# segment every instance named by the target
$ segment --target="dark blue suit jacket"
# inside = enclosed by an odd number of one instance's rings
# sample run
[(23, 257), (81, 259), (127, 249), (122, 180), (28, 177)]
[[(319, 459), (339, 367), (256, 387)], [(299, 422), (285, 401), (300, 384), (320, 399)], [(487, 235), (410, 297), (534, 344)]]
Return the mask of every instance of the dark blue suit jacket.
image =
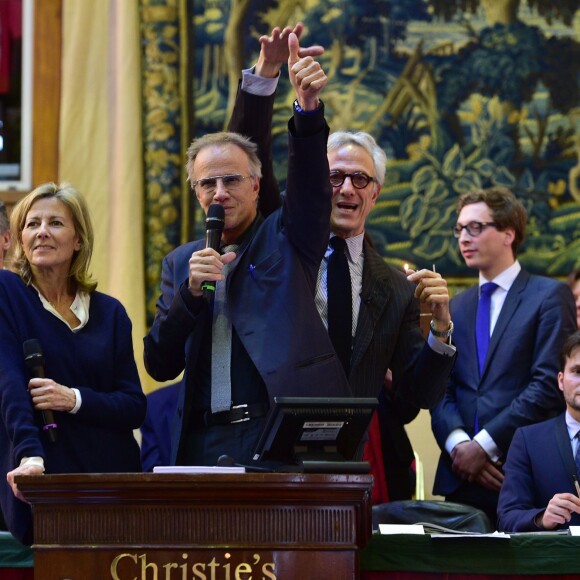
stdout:
[[(0, 473), (0, 502), (6, 522), (12, 534), (24, 544), (32, 543), (32, 519), (30, 506), (16, 498), (6, 480), (6, 474), (20, 464), (23, 457), (43, 456), (47, 474), (141, 472), (139, 448), (132, 432), (142, 424), (146, 409), (146, 398), (142, 391), (134, 358), (130, 321), (124, 308), (116, 299), (96, 291), (91, 293), (89, 321), (85, 327), (75, 332), (44, 308), (34, 287), (28, 286), (14, 273), (0, 269)], [(43, 347), (45, 362), (45, 374), (60, 384), (78, 388), (82, 398), (82, 405), (76, 414), (54, 411), (55, 420), (58, 425), (56, 442), (51, 442), (42, 428), (42, 414), (35, 411), (27, 387), (29, 379), (23, 356), (23, 341), (37, 338)]]
[(142, 438), (141, 445), (141, 459), (143, 471), (148, 472), (153, 471), (153, 467), (171, 465), (171, 438), (176, 412), (180, 382), (158, 389), (147, 396), (147, 412), (145, 420), (140, 429)]
[(510, 288), (492, 335), (482, 376), (479, 375), (475, 335), (475, 324), (478, 299), (478, 286), (474, 287), (456, 296), (451, 302), (451, 314), (455, 324), (454, 341), (458, 349), (458, 356), (443, 400), (432, 412), (432, 428), (438, 443), (443, 452), (438, 465), (434, 486), (434, 494), (448, 495), (456, 491), (465, 481), (452, 472), (450, 459), (444, 448), (447, 437), (455, 429), (460, 428), (474, 436), (474, 421), (477, 409), (480, 429), (486, 429), (505, 456), (516, 428), (553, 417), (564, 409), (564, 401), (557, 385), (560, 352), (564, 341), (576, 329), (575, 308), (570, 289), (563, 283), (522, 270)]
[[(414, 297), (415, 285), (407, 280), (405, 274), (389, 265), (366, 238), (364, 244), (364, 263), (361, 293), (362, 297), (353, 345), (349, 381), (354, 395), (361, 397), (377, 397), (382, 389), (386, 372), (390, 367), (397, 383), (395, 387), (406, 415), (410, 405), (415, 407), (414, 417), (421, 408), (431, 408), (442, 398), (455, 358), (437, 354), (427, 344), (420, 329), (420, 302)], [(267, 216), (280, 205), (279, 187), (273, 172), (271, 124), (275, 96), (258, 96), (239, 90), (237, 94), (234, 111), (228, 129), (247, 136), (258, 145), (263, 174), (261, 183), (266, 193), (260, 195), (261, 212)], [(407, 443), (404, 455), (411, 462), (414, 456), (401, 422), (396, 442), (403, 444), (403, 436)]]
[[(498, 509), (498, 529), (510, 532), (537, 531), (538, 527), (534, 523), (535, 516), (545, 510), (552, 497), (558, 493), (570, 493), (576, 495), (573, 477), (577, 473), (568, 432), (565, 421), (565, 413), (553, 419), (516, 430), (508, 455), (507, 461), (504, 467), (505, 478), (499, 498)], [(568, 525), (580, 525), (580, 515), (572, 513), (572, 518)]]
[[(226, 280), (227, 299), (233, 326), (266, 385), (270, 399), (276, 396), (350, 396), (350, 387), (315, 306), (314, 295), (318, 268), (325, 251), (329, 234), (331, 195), (326, 154), (327, 127), (310, 135), (297, 133), (296, 126), (305, 119), (296, 119), (290, 122), (288, 181), (283, 207), (258, 224), (251, 241)], [(145, 339), (145, 361), (148, 372), (159, 381), (173, 379), (185, 368), (183, 386), (178, 403), (176, 431), (173, 442), (173, 460), (180, 461), (182, 436), (191, 409), (188, 377), (195, 372), (201, 341), (205, 339), (203, 323), (210, 310), (206, 306), (196, 315), (191, 306), (192, 297), (187, 288), (189, 258), (193, 252), (204, 247), (205, 242), (201, 240), (178, 247), (164, 259), (162, 271), (162, 295), (157, 304), (157, 312), (152, 329)]]
[[(391, 499), (405, 499), (409, 496), (409, 467), (414, 458), (413, 450), (403, 425), (415, 417), (421, 408), (431, 408), (442, 398), (455, 358), (437, 354), (426, 343), (419, 326), (420, 304), (414, 296), (415, 285), (409, 282), (403, 273), (388, 265), (368, 240), (364, 240), (364, 263), (361, 293), (362, 297), (353, 345), (349, 383), (355, 397), (380, 397), (387, 369), (391, 367), (395, 381), (394, 391), (379, 399), (381, 407), (381, 429), (384, 451), (384, 461)], [(250, 137), (259, 147), (263, 173), (262, 184), (268, 194), (259, 196), (264, 216), (279, 204), (278, 187), (272, 167), (271, 122), (274, 96), (258, 96), (239, 90), (229, 128)]]

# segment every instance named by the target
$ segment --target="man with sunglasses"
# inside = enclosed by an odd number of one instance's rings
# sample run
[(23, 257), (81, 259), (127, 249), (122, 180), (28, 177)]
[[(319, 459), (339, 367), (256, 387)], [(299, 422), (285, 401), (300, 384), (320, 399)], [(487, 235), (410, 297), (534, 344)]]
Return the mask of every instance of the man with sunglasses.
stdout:
[(505, 187), (470, 191), (459, 198), (457, 207), (458, 215), (453, 231), (466, 264), (479, 272), (479, 284), (455, 297), (451, 302), (451, 311), (455, 325), (454, 336), (459, 352), (443, 401), (432, 411), (432, 429), (442, 452), (438, 466), (433, 491), (449, 500), (481, 508), (495, 523), (499, 491), (504, 478), (501, 468), (516, 428), (544, 420), (562, 411), (564, 404), (556, 379), (562, 345), (575, 328), (574, 304), (570, 290), (565, 284), (542, 276), (532, 275), (521, 267), (516, 255), (525, 237), (527, 213), (522, 203)]
[[(316, 305), (324, 324), (328, 328), (328, 267), (333, 251), (333, 238), (344, 239), (350, 279), (350, 308), (345, 307), (350, 333), (345, 355), (342, 359), (344, 370), (354, 395), (362, 397), (381, 397), (382, 410), (388, 418), (384, 431), (389, 438), (382, 443), (387, 448), (384, 458), (389, 500), (411, 498), (409, 467), (415, 457), (403, 425), (416, 416), (420, 408), (431, 408), (441, 399), (454, 361), (455, 347), (450, 342), (452, 327), (446, 281), (430, 268), (406, 274), (386, 264), (365, 233), (365, 219), (375, 204), (385, 178), (386, 155), (369, 133), (340, 131), (330, 135), (328, 143), (329, 180), (333, 190), (330, 241), (319, 269), (316, 291)], [(287, 56), (283, 39), (293, 30), (302, 29), (299, 23), (296, 28), (274, 29), (271, 35), (260, 37), (261, 51), (256, 67), (243, 71), (243, 78), (230, 127), (262, 144), (263, 169), (268, 169), (269, 186), (264, 188), (265, 192), (277, 191), (273, 173), (268, 128), (263, 116), (269, 115), (280, 69)], [(419, 325), (420, 301), (427, 303), (432, 313), (432, 330), (426, 342)], [(387, 392), (382, 392), (388, 368), (392, 369), (393, 387)]]
[[(223, 454), (242, 464), (250, 464), (272, 397), (286, 395), (350, 396), (350, 390), (330, 343), (316, 310), (314, 296), (317, 271), (328, 237), (331, 192), (326, 155), (327, 128), (319, 95), (328, 80), (318, 62), (301, 51), (296, 34), (287, 35), (288, 72), (297, 97), (289, 126), (288, 189), (284, 206), (264, 219), (258, 212), (259, 194), (263, 192), (258, 147), (244, 136), (230, 132), (207, 135), (193, 141), (188, 150), (187, 173), (196, 197), (207, 215), (215, 203), (223, 208), (225, 216), (220, 253), (201, 240), (178, 247), (163, 260), (162, 290), (153, 327), (145, 339), (145, 361), (148, 372), (157, 380), (171, 380), (183, 371), (172, 444), (172, 462), (178, 465), (214, 465)], [(215, 296), (211, 292), (206, 286), (215, 286)]]

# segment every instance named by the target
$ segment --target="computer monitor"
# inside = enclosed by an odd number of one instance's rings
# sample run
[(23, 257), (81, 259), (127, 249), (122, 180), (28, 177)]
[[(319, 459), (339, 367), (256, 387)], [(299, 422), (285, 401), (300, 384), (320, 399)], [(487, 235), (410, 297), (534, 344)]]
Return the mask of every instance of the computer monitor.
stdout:
[(278, 471), (313, 473), (368, 473), (370, 469), (369, 463), (358, 460), (356, 453), (360, 447), (378, 401), (374, 398), (332, 398), (310, 397), (275, 397), (273, 406), (259, 440), (253, 457), (255, 461), (277, 461), (283, 463)]

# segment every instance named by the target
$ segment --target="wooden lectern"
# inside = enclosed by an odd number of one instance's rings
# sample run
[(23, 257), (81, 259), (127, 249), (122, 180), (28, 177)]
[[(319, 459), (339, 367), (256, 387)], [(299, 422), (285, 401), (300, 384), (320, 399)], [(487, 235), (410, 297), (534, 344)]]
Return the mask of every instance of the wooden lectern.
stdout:
[(77, 474), (18, 477), (18, 486), (33, 507), (34, 523), (35, 580), (277, 580), (352, 579), (358, 577), (358, 551), (365, 546), (371, 534), (371, 495), (372, 477), (368, 475), (275, 474)]

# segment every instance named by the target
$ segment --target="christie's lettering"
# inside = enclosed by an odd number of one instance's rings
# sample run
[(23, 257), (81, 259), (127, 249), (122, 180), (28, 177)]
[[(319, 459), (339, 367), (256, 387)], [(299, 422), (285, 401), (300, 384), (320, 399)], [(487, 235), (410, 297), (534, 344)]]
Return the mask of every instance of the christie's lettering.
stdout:
[(224, 561), (220, 562), (214, 557), (208, 562), (189, 562), (189, 553), (182, 553), (180, 562), (170, 562), (164, 563), (148, 562), (148, 554), (123, 553), (115, 557), (110, 566), (111, 579), (116, 580), (277, 580), (275, 562), (260, 562), (261, 558), (259, 554), (254, 554), (252, 563), (243, 562), (237, 563), (229, 562), (231, 554), (226, 552), (223, 557)]

